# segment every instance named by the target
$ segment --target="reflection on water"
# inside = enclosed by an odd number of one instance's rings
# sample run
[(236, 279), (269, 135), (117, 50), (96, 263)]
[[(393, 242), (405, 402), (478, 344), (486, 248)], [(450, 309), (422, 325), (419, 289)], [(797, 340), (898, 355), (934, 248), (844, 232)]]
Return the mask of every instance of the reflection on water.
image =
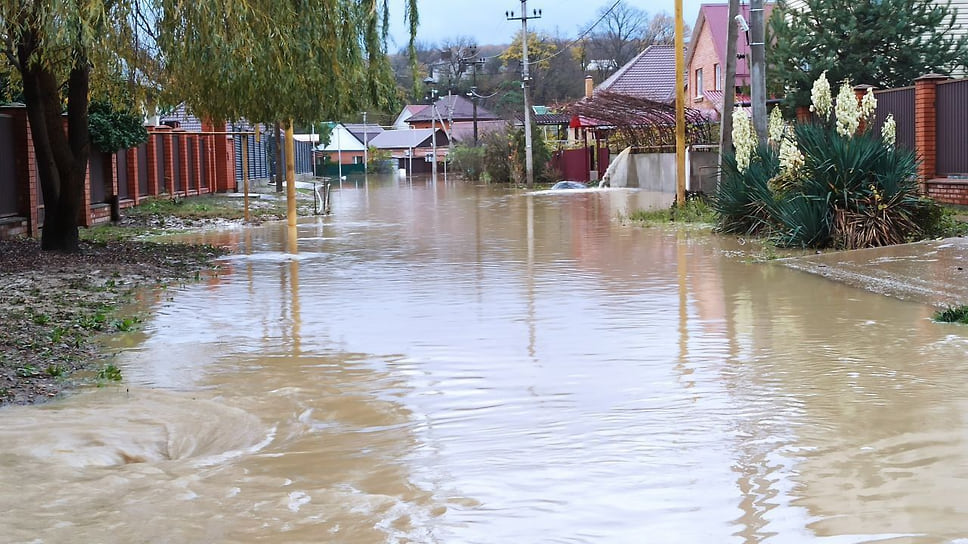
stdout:
[(950, 542), (968, 535), (963, 489), (968, 481), (966, 336), (963, 327), (932, 324), (929, 308), (869, 294), (799, 272), (737, 258), (731, 240), (697, 232), (623, 227), (614, 218), (641, 206), (668, 206), (667, 196), (616, 190), (526, 195), (491, 186), (372, 178), (334, 190), (334, 216), (303, 219), (293, 237), (283, 224), (205, 236), (238, 249), (216, 278), (162, 295), (141, 341), (119, 356), (126, 382), (38, 408), (11, 408), (0, 412), (0, 506), (7, 513), (1, 538), (16, 542), (589, 542)]

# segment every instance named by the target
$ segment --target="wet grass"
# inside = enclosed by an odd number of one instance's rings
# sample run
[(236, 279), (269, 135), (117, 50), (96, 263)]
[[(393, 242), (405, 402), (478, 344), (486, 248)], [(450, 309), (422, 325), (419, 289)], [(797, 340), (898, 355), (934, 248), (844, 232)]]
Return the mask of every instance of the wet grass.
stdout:
[(963, 305), (961, 306), (949, 307), (939, 310), (934, 314), (933, 318), (935, 322), (968, 324), (968, 305)]
[(667, 209), (651, 210), (635, 210), (626, 217), (629, 222), (644, 225), (669, 223), (692, 224), (715, 224), (717, 216), (714, 210), (702, 198), (694, 198), (686, 201), (685, 206), (680, 208), (674, 204)]

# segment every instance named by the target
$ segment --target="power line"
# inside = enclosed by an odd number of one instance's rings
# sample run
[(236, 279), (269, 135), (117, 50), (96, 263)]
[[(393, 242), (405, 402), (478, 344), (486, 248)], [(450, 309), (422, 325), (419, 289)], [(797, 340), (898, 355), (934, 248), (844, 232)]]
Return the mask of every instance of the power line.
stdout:
[(572, 46), (581, 40), (586, 36), (614, 10), (622, 0), (616, 0), (609, 9), (604, 12), (600, 18), (577, 37), (557, 52), (547, 57), (532, 61), (531, 62), (535, 64), (549, 60), (558, 56), (567, 51)]

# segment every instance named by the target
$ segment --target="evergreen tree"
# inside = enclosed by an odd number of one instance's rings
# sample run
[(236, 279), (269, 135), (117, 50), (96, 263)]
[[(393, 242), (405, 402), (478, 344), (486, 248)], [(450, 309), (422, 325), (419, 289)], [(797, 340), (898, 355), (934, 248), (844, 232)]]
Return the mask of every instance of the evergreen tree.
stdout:
[(910, 85), (917, 77), (929, 73), (950, 74), (959, 68), (968, 66), (968, 35), (959, 36), (954, 33), (956, 9), (951, 8), (950, 3), (936, 3), (929, 0), (805, 0), (800, 8), (790, 8), (784, 0), (780, 0), (770, 20), (773, 47), (768, 56), (771, 89), (784, 89), (787, 103), (792, 106), (809, 105), (812, 83), (826, 70), (829, 81), (838, 82), (846, 79), (884, 89)]

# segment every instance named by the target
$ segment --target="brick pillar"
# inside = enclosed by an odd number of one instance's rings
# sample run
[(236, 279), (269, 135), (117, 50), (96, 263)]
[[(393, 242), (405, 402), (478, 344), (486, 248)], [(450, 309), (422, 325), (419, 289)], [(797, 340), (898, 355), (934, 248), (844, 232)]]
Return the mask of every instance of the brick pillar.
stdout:
[[(861, 104), (864, 97), (867, 94), (868, 90), (872, 90), (876, 88), (872, 86), (864, 84), (860, 84), (853, 87), (853, 89), (859, 106)], [(866, 121), (863, 119), (861, 119), (858, 128), (858, 133), (862, 133), (867, 130)]]
[(936, 87), (938, 83), (947, 80), (947, 76), (936, 74), (928, 74), (915, 79), (915, 150), (921, 161), (919, 168), (919, 177), (922, 195), (924, 194), (926, 181), (935, 177), (936, 173)]
[(139, 182), (139, 163), (138, 146), (124, 151), (126, 158), (126, 169), (128, 189), (128, 194), (135, 205), (137, 205), (140, 199)]
[(90, 162), (98, 152), (92, 148), (91, 149), (85, 171), (84, 185), (82, 191), (82, 197), (78, 220), (79, 226), (88, 227), (92, 226), (91, 189)]
[(27, 227), (30, 237), (37, 237), (40, 233), (40, 224), (41, 190), (37, 176), (35, 154), (30, 126), (27, 121), (25, 106), (4, 106), (0, 108), (0, 113), (11, 116), (14, 123), (14, 131), (12, 135), (14, 147), (14, 157), (18, 188), (19, 200), (19, 211), (28, 221)]
[[(213, 172), (214, 190), (221, 192), (235, 190), (233, 167), (232, 171), (227, 168), (229, 149), (229, 135), (215, 135), (213, 138)], [(226, 125), (222, 123), (218, 125), (224, 130)]]

